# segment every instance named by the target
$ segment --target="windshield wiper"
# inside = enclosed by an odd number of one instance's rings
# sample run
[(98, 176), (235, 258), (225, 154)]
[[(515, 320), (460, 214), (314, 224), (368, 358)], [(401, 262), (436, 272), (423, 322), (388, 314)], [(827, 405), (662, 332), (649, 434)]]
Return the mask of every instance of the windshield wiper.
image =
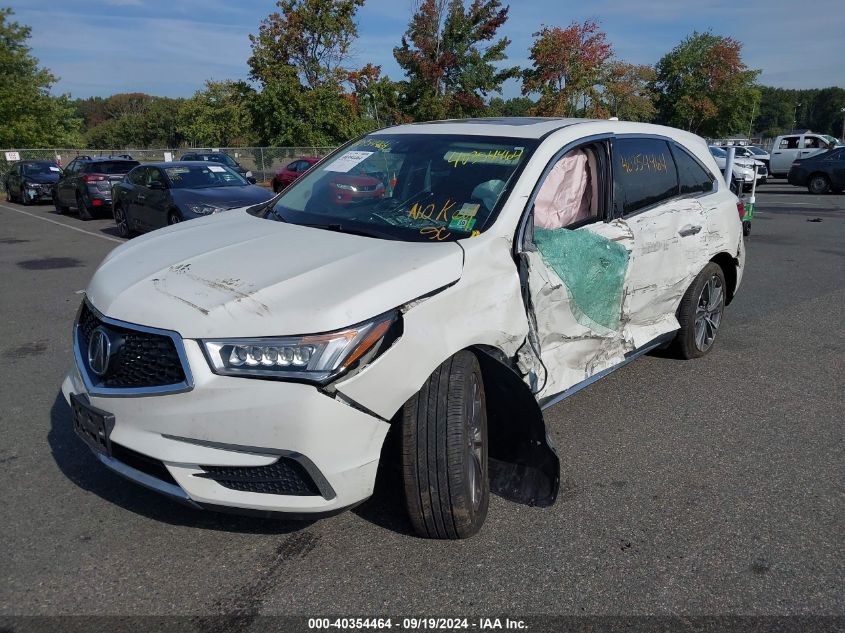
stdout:
[(353, 229), (346, 227), (338, 223), (330, 223), (328, 224), (301, 224), (304, 226), (336, 232), (354, 235), (377, 238), (384, 239), (396, 239), (392, 236), (378, 231), (370, 231), (359, 229)]

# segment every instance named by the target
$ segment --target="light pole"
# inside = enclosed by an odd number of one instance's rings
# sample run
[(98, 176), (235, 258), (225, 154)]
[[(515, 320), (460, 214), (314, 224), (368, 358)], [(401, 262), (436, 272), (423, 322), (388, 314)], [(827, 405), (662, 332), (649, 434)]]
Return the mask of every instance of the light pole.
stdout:
[(841, 140), (845, 143), (845, 107), (843, 107), (841, 111), (842, 111), (843, 115), (843, 119), (842, 136)]
[(801, 103), (797, 103), (794, 110), (793, 127), (793, 131), (794, 133), (797, 129), (797, 112), (801, 105)]

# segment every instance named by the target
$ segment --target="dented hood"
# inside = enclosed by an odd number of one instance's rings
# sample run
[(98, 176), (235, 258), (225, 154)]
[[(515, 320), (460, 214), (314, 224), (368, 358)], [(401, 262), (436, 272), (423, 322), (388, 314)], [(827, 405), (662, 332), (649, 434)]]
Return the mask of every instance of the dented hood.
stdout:
[(175, 225), (126, 243), (114, 250), (98, 268), (86, 292), (93, 305), (107, 316), (129, 322), (177, 331), (185, 338), (244, 337), (321, 333), (361, 322), (458, 280), (462, 272), (463, 250), (455, 243), (410, 243), (350, 235), (259, 218), (240, 210)]

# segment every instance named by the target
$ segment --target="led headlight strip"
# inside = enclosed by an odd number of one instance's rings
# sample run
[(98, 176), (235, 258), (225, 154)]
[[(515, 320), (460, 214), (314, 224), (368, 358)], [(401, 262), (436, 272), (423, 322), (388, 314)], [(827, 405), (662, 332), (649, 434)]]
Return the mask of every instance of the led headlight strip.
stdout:
[(359, 325), (331, 333), (300, 336), (257, 338), (240, 338), (216, 340), (203, 340), (202, 344), (211, 367), (214, 373), (231, 376), (295, 379), (319, 383), (324, 383), (346, 370), (370, 351), (376, 350), (395, 321), (396, 315), (392, 312)]

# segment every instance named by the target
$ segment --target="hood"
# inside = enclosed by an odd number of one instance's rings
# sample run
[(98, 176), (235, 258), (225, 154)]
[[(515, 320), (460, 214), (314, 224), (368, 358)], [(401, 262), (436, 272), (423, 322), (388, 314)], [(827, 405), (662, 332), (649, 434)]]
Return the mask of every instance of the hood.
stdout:
[(133, 323), (178, 331), (184, 338), (241, 337), (321, 333), (361, 322), (459, 280), (463, 265), (463, 251), (456, 242), (411, 243), (344, 234), (259, 218), (240, 210), (183, 223), (135, 239), (115, 249), (98, 268), (86, 292), (93, 305), (107, 316)]
[(177, 205), (191, 203), (204, 203), (222, 207), (228, 209), (251, 206), (268, 200), (274, 196), (270, 190), (254, 185), (247, 186), (215, 187), (200, 189), (171, 189), (172, 198)]

